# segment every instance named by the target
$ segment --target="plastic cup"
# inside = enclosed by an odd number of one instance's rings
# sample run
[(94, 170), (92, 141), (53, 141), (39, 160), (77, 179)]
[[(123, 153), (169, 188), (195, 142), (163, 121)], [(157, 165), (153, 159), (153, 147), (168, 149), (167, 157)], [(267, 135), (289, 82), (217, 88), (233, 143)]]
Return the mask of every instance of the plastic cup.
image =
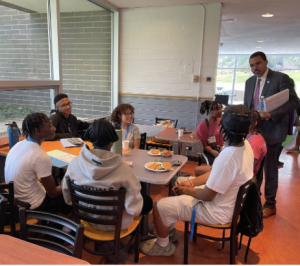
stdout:
[(178, 137), (182, 137), (184, 133), (182, 132), (184, 132), (183, 129), (179, 129), (178, 132)]
[(128, 140), (124, 140), (123, 142), (122, 140), (122, 146), (124, 150), (128, 150), (129, 148), (129, 141)]

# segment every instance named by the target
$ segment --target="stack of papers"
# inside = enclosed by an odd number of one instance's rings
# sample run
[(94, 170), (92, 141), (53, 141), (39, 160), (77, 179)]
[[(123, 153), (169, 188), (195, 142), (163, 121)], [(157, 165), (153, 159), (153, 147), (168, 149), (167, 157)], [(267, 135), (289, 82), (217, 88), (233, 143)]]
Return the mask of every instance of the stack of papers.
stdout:
[(275, 110), (280, 107), (287, 102), (288, 102), (289, 98), (289, 89), (286, 89), (282, 91), (266, 98), (264, 100), (264, 104), (265, 112), (271, 112), (274, 110)]
[(69, 165), (69, 164), (73, 158), (77, 157), (73, 155), (59, 150), (54, 150), (46, 153), (49, 155), (52, 162), (52, 165), (59, 168)]

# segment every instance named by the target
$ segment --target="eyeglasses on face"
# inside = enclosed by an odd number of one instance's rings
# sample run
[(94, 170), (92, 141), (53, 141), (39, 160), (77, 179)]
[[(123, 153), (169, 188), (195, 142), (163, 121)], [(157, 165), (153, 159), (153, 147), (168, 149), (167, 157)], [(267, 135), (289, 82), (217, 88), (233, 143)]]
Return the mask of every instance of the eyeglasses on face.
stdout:
[(65, 107), (73, 105), (72, 104), (72, 102), (69, 102), (60, 106), (61, 108), (65, 108)]
[(132, 113), (122, 113), (123, 115), (128, 116), (133, 116), (134, 113), (130, 112)]

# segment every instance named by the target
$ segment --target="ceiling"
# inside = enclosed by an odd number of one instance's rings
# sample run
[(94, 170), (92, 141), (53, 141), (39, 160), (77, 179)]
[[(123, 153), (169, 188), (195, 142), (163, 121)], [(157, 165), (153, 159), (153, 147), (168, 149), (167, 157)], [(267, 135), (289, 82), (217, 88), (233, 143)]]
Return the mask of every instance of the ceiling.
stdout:
[[(106, 0), (120, 8), (129, 8), (157, 6), (170, 6), (174, 5), (203, 4), (223, 2), (223, 11), (220, 43), (224, 43), (220, 48), (220, 54), (250, 54), (258, 50), (263, 51), (268, 54), (300, 54), (300, 17), (299, 13), (300, 7), (300, 0), (208, 0)], [(267, 12), (275, 15), (271, 18), (264, 18), (260, 16)], [(227, 22), (228, 19), (237, 19), (233, 22)], [(257, 43), (258, 40), (263, 40), (263, 43)]]

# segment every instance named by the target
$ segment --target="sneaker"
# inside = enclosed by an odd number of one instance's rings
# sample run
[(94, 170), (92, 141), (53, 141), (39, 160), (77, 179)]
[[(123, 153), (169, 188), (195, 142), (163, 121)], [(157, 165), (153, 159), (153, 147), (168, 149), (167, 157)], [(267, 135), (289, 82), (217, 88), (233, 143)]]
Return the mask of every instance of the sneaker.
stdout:
[[(173, 243), (178, 240), (178, 236), (177, 232), (175, 228), (173, 228), (169, 233), (169, 241)], [(153, 236), (157, 236), (156, 227), (155, 229), (154, 223), (150, 223), (148, 226), (148, 229), (149, 233), (153, 235)]]
[(144, 254), (150, 256), (171, 256), (174, 254), (175, 250), (175, 246), (173, 243), (169, 242), (169, 244), (165, 247), (160, 246), (156, 241), (158, 239), (151, 239), (144, 242), (140, 243), (140, 251)]

